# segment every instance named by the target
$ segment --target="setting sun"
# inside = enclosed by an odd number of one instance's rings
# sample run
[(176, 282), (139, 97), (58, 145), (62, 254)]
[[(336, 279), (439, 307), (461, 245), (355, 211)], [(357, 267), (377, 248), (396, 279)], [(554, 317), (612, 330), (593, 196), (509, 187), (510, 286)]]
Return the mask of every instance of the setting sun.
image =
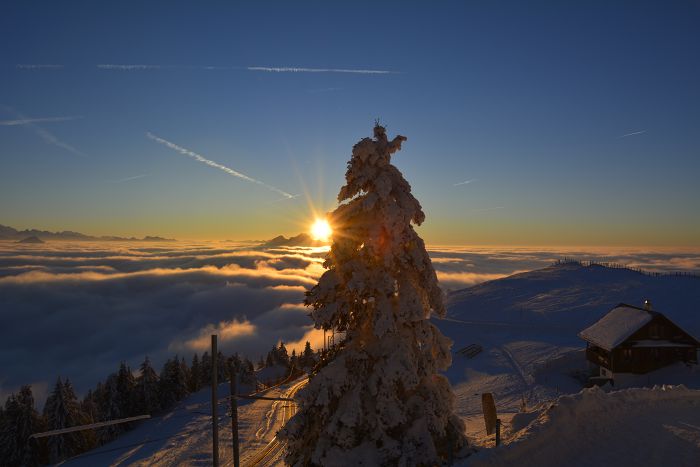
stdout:
[(315, 240), (322, 241), (326, 242), (329, 241), (332, 233), (332, 229), (327, 221), (323, 219), (317, 219), (311, 227), (311, 234)]

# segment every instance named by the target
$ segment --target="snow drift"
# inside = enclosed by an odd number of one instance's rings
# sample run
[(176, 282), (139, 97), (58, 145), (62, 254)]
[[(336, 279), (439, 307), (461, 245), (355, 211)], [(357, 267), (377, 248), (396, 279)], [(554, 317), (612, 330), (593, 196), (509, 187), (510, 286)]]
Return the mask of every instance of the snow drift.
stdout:
[(542, 466), (642, 465), (649, 466), (700, 466), (700, 391), (688, 389), (683, 386), (659, 386), (652, 388), (637, 388), (607, 393), (599, 388), (585, 389), (576, 394), (562, 396), (538, 414), (531, 412), (516, 415), (512, 421), (513, 432), (506, 438), (506, 445), (497, 448), (485, 449), (468, 459), (464, 465), (483, 466), (535, 465)]

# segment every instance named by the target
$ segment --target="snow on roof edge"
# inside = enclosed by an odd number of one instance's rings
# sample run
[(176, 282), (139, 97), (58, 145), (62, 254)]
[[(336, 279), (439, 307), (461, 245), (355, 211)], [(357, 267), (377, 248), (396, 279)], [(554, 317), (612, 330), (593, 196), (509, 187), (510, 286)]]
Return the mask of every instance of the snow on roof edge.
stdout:
[[(602, 317), (592, 325), (578, 333), (579, 337), (604, 349), (610, 351), (623, 342), (643, 326), (650, 322), (653, 317), (655, 312), (624, 303), (620, 303)], [(629, 314), (631, 310), (634, 314)]]

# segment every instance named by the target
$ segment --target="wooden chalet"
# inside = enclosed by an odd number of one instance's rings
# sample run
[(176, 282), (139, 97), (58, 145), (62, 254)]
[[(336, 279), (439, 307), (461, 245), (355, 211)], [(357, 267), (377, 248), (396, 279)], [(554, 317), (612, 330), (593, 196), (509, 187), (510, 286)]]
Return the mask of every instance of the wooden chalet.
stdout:
[(601, 378), (614, 379), (615, 374), (644, 374), (677, 362), (698, 363), (698, 350), (700, 342), (661, 313), (653, 310), (647, 300), (643, 309), (622, 303), (618, 305), (593, 325), (577, 334), (587, 342), (586, 354), (587, 360), (599, 366)]

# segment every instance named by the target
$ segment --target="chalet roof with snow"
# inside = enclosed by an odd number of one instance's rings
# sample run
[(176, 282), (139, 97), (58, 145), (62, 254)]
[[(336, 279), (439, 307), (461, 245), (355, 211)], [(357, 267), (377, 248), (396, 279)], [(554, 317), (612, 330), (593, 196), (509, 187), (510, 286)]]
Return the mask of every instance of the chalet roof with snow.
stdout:
[(621, 303), (595, 323), (578, 334), (583, 339), (593, 344), (606, 350), (610, 351), (622, 343), (633, 334), (652, 320), (656, 312)]

